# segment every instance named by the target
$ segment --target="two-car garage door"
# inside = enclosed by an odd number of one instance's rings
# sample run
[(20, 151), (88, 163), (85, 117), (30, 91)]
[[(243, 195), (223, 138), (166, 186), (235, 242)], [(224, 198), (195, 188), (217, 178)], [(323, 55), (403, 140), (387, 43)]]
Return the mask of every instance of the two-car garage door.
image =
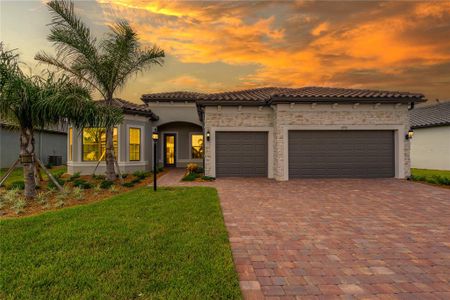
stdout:
[(394, 132), (386, 130), (310, 130), (308, 131), (289, 131), (289, 178), (374, 178), (395, 177), (394, 140)]
[[(395, 176), (395, 155), (394, 132), (390, 130), (294, 130), (288, 132), (288, 174), (290, 179), (295, 178), (378, 178)], [(216, 152), (216, 177), (268, 177), (268, 132), (229, 132), (216, 132), (215, 142)]]

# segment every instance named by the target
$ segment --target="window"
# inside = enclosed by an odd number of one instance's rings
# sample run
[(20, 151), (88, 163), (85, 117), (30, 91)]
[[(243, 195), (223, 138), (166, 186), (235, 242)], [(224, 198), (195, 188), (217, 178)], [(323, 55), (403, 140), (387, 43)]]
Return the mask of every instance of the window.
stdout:
[[(96, 161), (100, 160), (104, 161), (106, 154), (105, 155), (106, 147), (106, 132), (105, 128), (84, 128), (82, 132), (82, 143), (83, 161)], [(117, 160), (118, 150), (118, 133), (117, 128), (113, 128), (113, 136), (114, 154)]]
[(191, 137), (191, 158), (194, 159), (198, 159), (203, 158), (203, 135), (201, 134), (192, 134)]
[(73, 128), (69, 128), (69, 161), (72, 161), (73, 145)]
[(141, 129), (139, 128), (129, 128), (129, 160), (132, 161), (139, 161), (140, 159), (140, 155), (141, 135)]

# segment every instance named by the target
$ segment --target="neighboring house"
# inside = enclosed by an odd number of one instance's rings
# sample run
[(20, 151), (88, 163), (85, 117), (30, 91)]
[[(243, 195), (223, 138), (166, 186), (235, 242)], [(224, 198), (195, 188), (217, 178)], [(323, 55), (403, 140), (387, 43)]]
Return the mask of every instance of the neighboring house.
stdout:
[[(62, 126), (52, 126), (54, 127), (49, 127), (43, 130), (35, 130), (35, 150), (38, 157), (45, 164), (49, 164), (49, 157), (53, 163), (57, 162), (65, 165), (67, 161), (67, 129)], [(19, 130), (16, 126), (0, 121), (0, 168), (8, 168), (19, 158), (20, 146), (20, 134)]]
[[(405, 137), (409, 130), (409, 110), (415, 102), (425, 102), (423, 94), (383, 91), (316, 87), (299, 88), (263, 88), (212, 94), (180, 92), (145, 94), (141, 99), (147, 106), (131, 104), (150, 114), (143, 118), (131, 110), (127, 112), (124, 124), (118, 126), (118, 142), (119, 164), (126, 171), (139, 167), (150, 170), (152, 153), (151, 130), (155, 127), (160, 134), (157, 157), (160, 165), (183, 167), (189, 162), (204, 163), (206, 175), (216, 177), (265, 177), (277, 179), (338, 177), (347, 178), (388, 177), (404, 178), (410, 175), (409, 142)], [(73, 143), (71, 148), (77, 161), (69, 164), (76, 167), (68, 170), (90, 173), (104, 146), (104, 140), (100, 141), (96, 149), (87, 139), (83, 145), (80, 136), (72, 132), (73, 138), (78, 137), (78, 144)], [(139, 148), (143, 157), (137, 163), (129, 159), (131, 155), (130, 149), (136, 146), (130, 142), (134, 126), (127, 120), (139, 118), (141, 128)], [(95, 152), (97, 156), (92, 160), (81, 159), (81, 149), (87, 149), (85, 153)]]
[(411, 121), (411, 126), (414, 130), (414, 136), (411, 147), (411, 163), (413, 168), (429, 169), (446, 170), (450, 170), (450, 102), (444, 102), (435, 105), (417, 108), (411, 111), (410, 117)]

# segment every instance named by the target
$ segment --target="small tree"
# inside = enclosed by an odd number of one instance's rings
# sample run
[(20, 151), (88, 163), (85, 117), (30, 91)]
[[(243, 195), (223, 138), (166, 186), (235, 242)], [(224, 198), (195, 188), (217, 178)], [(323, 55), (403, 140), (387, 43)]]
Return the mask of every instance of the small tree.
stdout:
[(20, 130), (20, 155), (22, 159), (25, 187), (25, 197), (34, 198), (36, 194), (35, 187), (35, 167), (33, 161), (35, 157), (35, 150), (34, 129), (41, 128), (51, 125), (59, 124), (63, 121), (68, 121), (78, 128), (85, 126), (108, 126), (122, 121), (122, 113), (117, 109), (97, 105), (92, 101), (88, 90), (71, 80), (67, 76), (57, 77), (49, 72), (45, 78), (24, 73), (20, 67), (19, 56), (15, 51), (7, 51), (0, 43), (0, 117), (18, 126)]
[[(55, 67), (69, 76), (76, 79), (99, 92), (108, 106), (111, 106), (116, 91), (124, 86), (130, 77), (144, 70), (152, 65), (162, 65), (165, 52), (156, 46), (149, 49), (142, 48), (136, 33), (127, 21), (120, 21), (111, 26), (107, 38), (100, 42), (91, 36), (89, 28), (74, 14), (74, 4), (70, 1), (60, 1), (54, 0), (47, 3), (52, 15), (51, 32), (47, 39), (55, 45), (56, 57), (43, 52), (36, 55), (35, 59)], [(106, 131), (106, 175), (108, 180), (114, 180), (116, 176), (114, 165), (113, 126), (107, 126)]]

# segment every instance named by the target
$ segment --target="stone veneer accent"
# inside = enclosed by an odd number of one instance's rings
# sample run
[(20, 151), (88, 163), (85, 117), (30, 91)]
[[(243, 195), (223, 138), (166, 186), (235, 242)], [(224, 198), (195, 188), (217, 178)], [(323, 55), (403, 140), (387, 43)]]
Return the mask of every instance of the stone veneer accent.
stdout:
[[(205, 108), (205, 113), (204, 124), (205, 132), (211, 131), (211, 128), (218, 127), (273, 127), (273, 110), (268, 107), (240, 107), (236, 106), (230, 107), (224, 107), (210, 106)], [(211, 175), (212, 154), (211, 152), (210, 143), (215, 141), (211, 140), (210, 142), (206, 142), (205, 147), (205, 175)]]
[[(321, 126), (338, 126), (363, 125), (367, 126), (376, 125), (401, 125), (404, 131), (399, 133), (401, 139), (409, 129), (409, 117), (407, 105), (381, 104), (382, 105), (363, 104), (359, 105), (345, 104), (334, 105), (330, 104), (319, 104), (315, 105), (307, 104), (279, 104), (270, 108), (244, 107), (206, 107), (205, 114), (205, 131), (215, 127), (274, 127), (274, 134), (274, 157), (273, 161), (274, 179), (279, 180), (284, 180), (284, 152), (285, 126), (302, 125), (310, 126), (314, 125)], [(399, 177), (406, 177), (410, 175), (410, 141), (404, 141), (404, 174), (399, 174)], [(211, 159), (212, 155), (208, 142), (205, 148), (205, 174), (211, 174)]]

